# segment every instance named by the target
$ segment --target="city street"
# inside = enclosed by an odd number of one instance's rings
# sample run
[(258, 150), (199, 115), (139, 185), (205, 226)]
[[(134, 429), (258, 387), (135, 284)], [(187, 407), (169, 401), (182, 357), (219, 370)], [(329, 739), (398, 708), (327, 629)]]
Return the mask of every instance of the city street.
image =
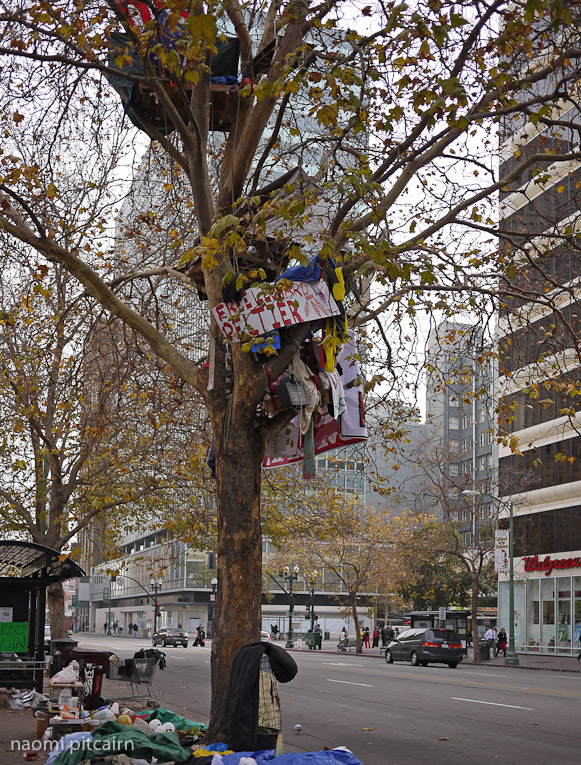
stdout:
[[(453, 670), (444, 665), (435, 665), (425, 668), (399, 663), (389, 666), (375, 654), (361, 656), (294, 650), (293, 655), (300, 668), (294, 682), (280, 686), (285, 750), (308, 751), (344, 745), (351, 749), (365, 765), (449, 765), (451, 761), (461, 762), (529, 765), (543, 761), (567, 763), (576, 761), (579, 738), (579, 706), (581, 698), (581, 677), (574, 673), (506, 668), (502, 664), (478, 666), (468, 663)], [(168, 669), (157, 673), (155, 683), (163, 704), (193, 719), (207, 721), (209, 712), (210, 649), (208, 643), (205, 648), (166, 648)], [(131, 656), (145, 641), (137, 639), (79, 635), (81, 647), (102, 648), (106, 645), (121, 657)], [(299, 735), (293, 729), (297, 722), (303, 727)], [(107, 682), (106, 696), (113, 690), (112, 682)]]

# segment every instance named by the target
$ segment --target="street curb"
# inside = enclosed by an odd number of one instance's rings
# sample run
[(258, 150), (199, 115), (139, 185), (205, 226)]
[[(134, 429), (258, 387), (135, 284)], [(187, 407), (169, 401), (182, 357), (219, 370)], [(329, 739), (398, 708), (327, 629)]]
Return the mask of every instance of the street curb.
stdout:
[[(574, 674), (581, 674), (581, 667), (573, 669), (564, 667), (554, 666), (537, 666), (529, 664), (510, 665), (493, 663), (492, 661), (483, 661), (479, 664), (471, 660), (463, 659), (461, 663), (464, 666), (472, 666), (482, 668), (491, 668), (495, 667), (513, 669), (527, 669), (537, 671), (550, 671)], [(348, 656), (352, 656), (358, 659), (377, 659), (384, 660), (383, 655), (371, 654), (366, 653), (358, 654), (353, 651), (344, 653), (344, 652), (325, 650), (308, 650), (296, 648), (286, 649), (289, 653), (308, 654), (334, 656), (344, 658)], [(564, 660), (570, 657), (563, 657)], [(556, 662), (562, 659), (555, 659)]]

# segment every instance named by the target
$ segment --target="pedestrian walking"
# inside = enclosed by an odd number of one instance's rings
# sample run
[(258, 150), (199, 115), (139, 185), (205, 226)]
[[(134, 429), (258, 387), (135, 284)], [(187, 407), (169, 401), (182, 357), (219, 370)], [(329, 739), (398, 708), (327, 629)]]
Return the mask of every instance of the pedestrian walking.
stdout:
[(493, 626), (491, 624), (484, 635), (485, 639), (488, 644), (493, 650), (493, 655), (495, 658), (497, 654), (496, 643), (496, 632)]
[(108, 622), (105, 622), (104, 625), (104, 633), (107, 634), (108, 630)]
[(507, 643), (508, 642), (506, 633), (505, 628), (501, 628), (501, 629), (498, 635), (497, 644), (497, 651), (496, 656), (502, 651), (504, 656), (506, 657)]
[(203, 647), (205, 644), (205, 632), (203, 627), (199, 624), (196, 631), (196, 636), (195, 640), (193, 644), (194, 647), (199, 645)]
[(364, 644), (366, 648), (370, 648), (370, 631), (369, 627), (365, 627), (364, 634)]
[(380, 632), (378, 626), (376, 625), (373, 632), (373, 641), (372, 646), (373, 648), (378, 647), (379, 647), (379, 642)]

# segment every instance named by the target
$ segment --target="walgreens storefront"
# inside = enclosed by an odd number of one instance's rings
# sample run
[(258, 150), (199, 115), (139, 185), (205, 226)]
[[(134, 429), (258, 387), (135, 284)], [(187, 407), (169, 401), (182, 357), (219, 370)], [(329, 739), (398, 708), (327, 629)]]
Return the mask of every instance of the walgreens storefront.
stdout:
[[(581, 552), (577, 554), (545, 555), (540, 554), (526, 555), (514, 560), (514, 618), (516, 651), (520, 653), (531, 652), (562, 655), (577, 655), (581, 649)], [(510, 635), (508, 606), (509, 598), (509, 582), (507, 574), (499, 574), (499, 627), (504, 627)]]

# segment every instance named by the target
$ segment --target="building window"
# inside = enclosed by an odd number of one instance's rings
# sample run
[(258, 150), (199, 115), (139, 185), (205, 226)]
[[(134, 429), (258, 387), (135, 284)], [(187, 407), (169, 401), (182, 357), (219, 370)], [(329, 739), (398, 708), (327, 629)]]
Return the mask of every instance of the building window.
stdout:
[(463, 453), (467, 453), (469, 451), (470, 447), (470, 440), (468, 439), (463, 439), (462, 442), (462, 451)]
[(492, 431), (489, 431), (487, 435), (488, 435), (488, 443), (489, 445), (493, 443), (493, 439), (494, 433), (493, 435)]
[(449, 430), (458, 430), (459, 428), (459, 418), (456, 416), (450, 416), (448, 422), (448, 426)]
[(449, 442), (449, 447), (450, 451), (454, 452), (458, 452), (459, 450), (459, 441), (455, 439), (450, 439)]
[(479, 434), (479, 446), (484, 448), (486, 440), (486, 435), (484, 432)]
[(492, 454), (488, 454), (487, 456), (486, 454), (486, 463), (487, 469), (491, 469), (493, 467)]
[(483, 472), (486, 468), (486, 460), (485, 456), (480, 456), (478, 459), (478, 470)]
[(483, 407), (482, 406), (479, 410), (479, 421), (481, 424), (485, 422), (485, 408)]
[(462, 428), (465, 429), (469, 427), (470, 427), (471, 422), (470, 421), (470, 416), (468, 415), (464, 415), (462, 419)]
[(449, 466), (449, 471), (450, 475), (458, 476), (459, 474), (459, 465), (456, 463), (451, 463)]

